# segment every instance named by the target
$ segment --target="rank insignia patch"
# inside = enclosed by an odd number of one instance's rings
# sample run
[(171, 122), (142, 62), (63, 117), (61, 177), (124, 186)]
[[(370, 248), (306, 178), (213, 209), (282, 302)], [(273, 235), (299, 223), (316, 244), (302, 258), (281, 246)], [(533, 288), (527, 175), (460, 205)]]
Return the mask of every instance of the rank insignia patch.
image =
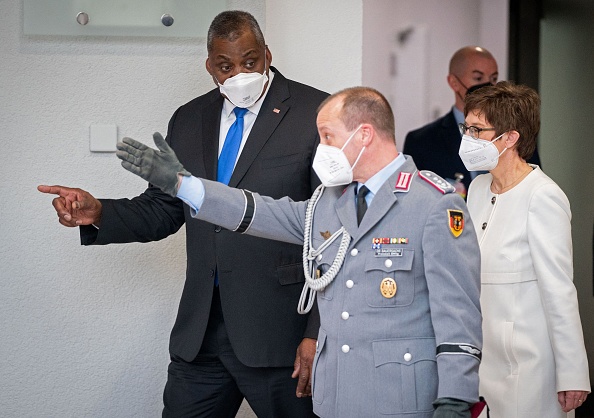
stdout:
[(400, 172), (395, 186), (396, 191), (408, 191), (413, 177), (412, 173), (406, 172)]
[(450, 230), (456, 238), (460, 236), (464, 229), (464, 216), (463, 211), (457, 210), (448, 209), (449, 225)]

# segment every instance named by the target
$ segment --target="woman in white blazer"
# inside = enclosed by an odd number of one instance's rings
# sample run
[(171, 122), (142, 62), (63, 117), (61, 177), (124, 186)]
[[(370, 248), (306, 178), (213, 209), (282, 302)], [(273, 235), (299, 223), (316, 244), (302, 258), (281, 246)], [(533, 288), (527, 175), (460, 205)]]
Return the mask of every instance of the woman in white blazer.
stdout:
[(468, 170), (488, 170), (488, 174), (479, 175), (470, 185), (468, 199), (469, 211), (477, 232), (481, 251), (481, 303), (483, 315), (483, 356), (479, 371), (480, 393), (490, 406), (492, 418), (559, 418), (573, 415), (573, 409), (581, 405), (590, 391), (588, 368), (576, 292), (573, 282), (572, 250), (569, 202), (562, 190), (537, 166), (525, 163), (534, 151), (540, 123), (540, 100), (534, 89), (501, 81), (498, 85), (481, 88), (466, 98), (465, 123), (459, 126), (463, 135), (459, 153)]

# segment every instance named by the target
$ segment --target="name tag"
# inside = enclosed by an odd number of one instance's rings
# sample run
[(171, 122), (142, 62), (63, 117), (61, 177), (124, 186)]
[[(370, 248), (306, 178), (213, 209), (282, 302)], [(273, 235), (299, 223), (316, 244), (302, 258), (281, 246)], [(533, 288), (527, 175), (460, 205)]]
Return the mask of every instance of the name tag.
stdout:
[(375, 257), (402, 257), (403, 255), (403, 249), (401, 248), (378, 248), (380, 249), (375, 249), (374, 252)]

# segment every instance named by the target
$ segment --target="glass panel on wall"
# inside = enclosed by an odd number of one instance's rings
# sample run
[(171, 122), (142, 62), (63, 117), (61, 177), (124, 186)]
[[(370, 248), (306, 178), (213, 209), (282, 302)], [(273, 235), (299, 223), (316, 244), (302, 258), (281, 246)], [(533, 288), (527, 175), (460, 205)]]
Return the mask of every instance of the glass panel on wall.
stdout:
[(63, 0), (24, 0), (24, 35), (67, 35), (108, 36), (148, 36), (171, 37), (204, 37), (213, 18), (219, 13), (227, 8), (227, 0)]

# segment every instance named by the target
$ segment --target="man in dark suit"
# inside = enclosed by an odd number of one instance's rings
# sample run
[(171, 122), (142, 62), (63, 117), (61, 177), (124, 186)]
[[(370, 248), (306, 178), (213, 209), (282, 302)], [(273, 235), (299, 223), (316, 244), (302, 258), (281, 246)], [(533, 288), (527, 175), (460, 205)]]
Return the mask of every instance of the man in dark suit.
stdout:
[[(458, 155), (461, 139), (461, 135), (458, 124), (464, 122), (464, 99), (467, 94), (485, 85), (497, 83), (498, 77), (498, 71), (497, 62), (489, 51), (477, 46), (466, 46), (455, 52), (450, 61), (447, 81), (455, 96), (455, 103), (450, 112), (438, 119), (422, 127), (407, 133), (402, 153), (412, 156), (419, 169), (431, 170), (454, 185), (457, 192), (465, 198), (469, 184), (478, 172), (468, 172)], [(541, 165), (538, 154), (536, 150), (530, 162), (534, 164)]]
[[(297, 305), (304, 281), (300, 246), (240, 235), (192, 218), (186, 205), (150, 185), (146, 191), (133, 199), (96, 199), (86, 191), (58, 186), (39, 186), (40, 191), (59, 195), (52, 201), (61, 223), (67, 226), (79, 226), (83, 245), (156, 241), (175, 233), (185, 222), (187, 239), (187, 276), (170, 342), (171, 361), (164, 396), (164, 417), (234, 417), (244, 397), (259, 417), (312, 417), (310, 376), (319, 325), (317, 312), (306, 316), (297, 315)], [(319, 181), (311, 169), (313, 154), (319, 141), (315, 124), (317, 107), (328, 94), (287, 79), (271, 65), (272, 57), (256, 20), (246, 12), (228, 11), (216, 16), (208, 31), (206, 69), (219, 87), (181, 106), (173, 115), (168, 126), (167, 140), (187, 169), (205, 178), (222, 181), (220, 168), (229, 132), (241, 118), (244, 127), (239, 132), (238, 155), (231, 158), (228, 184), (279, 198), (287, 195), (299, 201), (310, 197)]]

